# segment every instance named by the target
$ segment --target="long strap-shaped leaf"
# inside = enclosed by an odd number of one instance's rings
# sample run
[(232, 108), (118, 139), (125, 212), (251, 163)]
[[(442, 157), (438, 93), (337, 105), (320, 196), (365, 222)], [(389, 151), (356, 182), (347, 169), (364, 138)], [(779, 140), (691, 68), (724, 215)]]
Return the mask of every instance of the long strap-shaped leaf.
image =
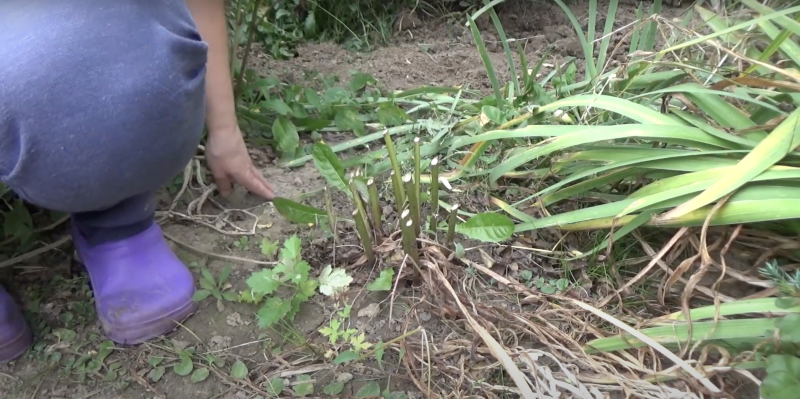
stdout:
[[(542, 156), (548, 155), (556, 151), (591, 143), (602, 142), (620, 139), (631, 138), (651, 139), (703, 149), (729, 149), (729, 143), (707, 134), (699, 129), (686, 126), (644, 125), (633, 124), (633, 125), (604, 126), (593, 128), (575, 127), (574, 132), (545, 140), (509, 158), (489, 172), (489, 181), (492, 185), (505, 174), (514, 170), (518, 167)], [(530, 127), (534, 132), (537, 127)]]
[(732, 171), (728, 177), (722, 177), (713, 185), (694, 198), (658, 218), (662, 222), (668, 222), (711, 203), (733, 192), (754, 178), (774, 165), (782, 159), (800, 143), (800, 109), (796, 110), (753, 149), (751, 153), (744, 157)]

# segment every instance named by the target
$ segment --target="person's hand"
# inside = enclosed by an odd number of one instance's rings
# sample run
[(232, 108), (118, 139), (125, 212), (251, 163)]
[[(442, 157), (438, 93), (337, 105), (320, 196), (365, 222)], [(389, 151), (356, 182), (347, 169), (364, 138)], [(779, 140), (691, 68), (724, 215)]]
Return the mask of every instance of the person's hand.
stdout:
[(208, 165), (214, 177), (218, 190), (223, 197), (229, 195), (233, 190), (233, 183), (241, 185), (251, 192), (271, 201), (275, 196), (273, 186), (266, 181), (251, 159), (239, 127), (218, 131), (209, 132), (205, 153)]

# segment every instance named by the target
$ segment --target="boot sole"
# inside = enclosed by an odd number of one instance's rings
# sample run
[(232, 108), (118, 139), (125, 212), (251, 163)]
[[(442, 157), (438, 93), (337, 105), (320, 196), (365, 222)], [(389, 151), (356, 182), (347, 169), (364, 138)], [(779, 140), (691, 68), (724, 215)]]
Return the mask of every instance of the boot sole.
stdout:
[(187, 304), (168, 314), (145, 323), (134, 326), (113, 326), (101, 319), (101, 322), (108, 338), (118, 344), (123, 345), (137, 345), (161, 336), (166, 335), (176, 330), (182, 323), (193, 315), (198, 310), (198, 304), (191, 300)]
[(4, 364), (15, 360), (27, 351), (33, 344), (33, 335), (29, 325), (25, 324), (24, 328), (19, 335), (8, 343), (0, 347), (0, 364)]

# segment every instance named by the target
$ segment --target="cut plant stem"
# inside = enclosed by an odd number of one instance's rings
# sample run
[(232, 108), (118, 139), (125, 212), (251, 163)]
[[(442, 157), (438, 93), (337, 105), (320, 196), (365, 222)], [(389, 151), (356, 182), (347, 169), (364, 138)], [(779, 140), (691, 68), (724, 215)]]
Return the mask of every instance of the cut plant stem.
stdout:
[(407, 191), (408, 209), (410, 212), (409, 218), (414, 221), (415, 238), (419, 236), (421, 231), (420, 220), (420, 209), (418, 193), (415, 190), (412, 175), (408, 174), (402, 178)]
[[(405, 229), (405, 224), (408, 218), (410, 211), (407, 209), (400, 214), (400, 220), (399, 220), (401, 232), (401, 241), (403, 252), (407, 254), (411, 251), (409, 243), (411, 242), (406, 237), (408, 234), (406, 227)], [(413, 231), (411, 234), (413, 235)]]
[(446, 247), (451, 250), (454, 250), (453, 244), (456, 222), (457, 224), (457, 216), (459, 205), (457, 204), (453, 204), (450, 209), (448, 230), (446, 240)]
[(326, 211), (328, 215), (329, 224), (333, 235), (334, 243), (335, 244), (339, 242), (339, 238), (336, 226), (336, 216), (333, 209), (332, 200), (330, 192), (326, 186), (323, 189)]
[(419, 270), (419, 253), (418, 251), (416, 237), (414, 233), (415, 229), (410, 210), (405, 210), (401, 215), (401, 232), (403, 240), (403, 244), (404, 252), (407, 254), (414, 264), (415, 269)]
[(430, 207), (430, 225), (429, 229), (433, 232), (434, 239), (437, 235), (436, 229), (437, 225), (438, 205), (439, 183), (438, 179), (439, 173), (438, 157), (434, 157), (431, 163), (431, 181), (429, 189)]
[(383, 240), (382, 221), (382, 216), (377, 189), (373, 178), (369, 178), (367, 182), (368, 192), (369, 197), (368, 197), (371, 213), (372, 225), (377, 246), (381, 244)]
[(392, 173), (393, 179), (397, 179), (397, 184), (395, 187), (395, 196), (397, 203), (398, 212), (401, 209), (406, 198), (401, 181), (401, 170), (400, 165), (397, 159), (396, 148), (387, 130), (384, 134), (384, 138), (386, 143), (388, 153), (392, 167), (393, 175)]
[(390, 177), (395, 198), (396, 204), (396, 208), (398, 213), (402, 212), (405, 208), (405, 200), (401, 201), (400, 198), (400, 193), (404, 192), (401, 179), (392, 169), (390, 172)]
[[(418, 202), (421, 197), (420, 179), (421, 177), (421, 161), (420, 138), (416, 136), (413, 141), (414, 167), (414, 182), (414, 192), (418, 200)], [(417, 223), (421, 223), (421, 216), (418, 211)]]
[(354, 180), (350, 179), (349, 183), (351, 191), (353, 192), (353, 198), (357, 208), (353, 212), (353, 214), (357, 229), (366, 253), (369, 263), (372, 264), (375, 260), (372, 246), (372, 242), (367, 222), (367, 216), (365, 208), (360, 196), (360, 194), (356, 187)]

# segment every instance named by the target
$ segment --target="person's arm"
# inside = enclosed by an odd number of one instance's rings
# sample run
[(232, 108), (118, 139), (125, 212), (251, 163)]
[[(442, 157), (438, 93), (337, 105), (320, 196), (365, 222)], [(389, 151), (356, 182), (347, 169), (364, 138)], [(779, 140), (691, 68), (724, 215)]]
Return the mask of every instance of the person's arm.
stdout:
[(199, 32), (202, 38), (208, 45), (208, 55), (206, 79), (207, 125), (210, 134), (231, 134), (238, 131), (238, 121), (236, 115), (233, 86), (231, 76), (229, 53), (229, 43), (225, 4), (225, 0), (186, 0), (187, 5), (196, 23)]
[(208, 137), (205, 154), (208, 166), (214, 176), (217, 188), (222, 195), (226, 196), (233, 191), (233, 183), (238, 183), (251, 192), (269, 200), (275, 197), (273, 186), (267, 182), (250, 157), (238, 124), (231, 72), (230, 68), (228, 35), (225, 5), (224, 0), (185, 0), (194, 19), (201, 37), (208, 45), (208, 54), (206, 74), (206, 125), (208, 129)]

